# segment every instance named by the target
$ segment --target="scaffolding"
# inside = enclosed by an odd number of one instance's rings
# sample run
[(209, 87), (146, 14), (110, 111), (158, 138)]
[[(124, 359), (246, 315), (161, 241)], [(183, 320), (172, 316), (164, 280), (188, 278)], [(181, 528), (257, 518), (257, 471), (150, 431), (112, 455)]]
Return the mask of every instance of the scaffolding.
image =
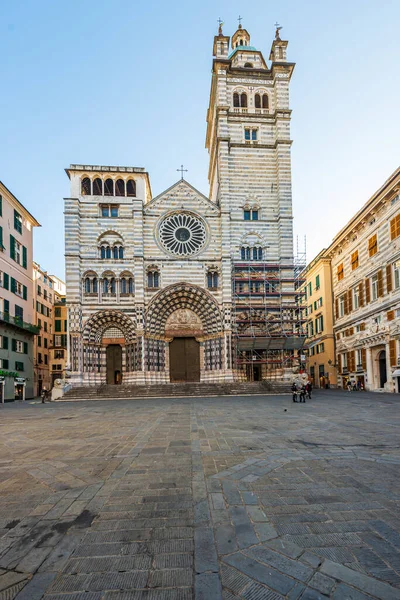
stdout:
[(237, 379), (243, 381), (275, 380), (280, 381), (287, 379), (300, 368), (300, 353), (306, 338), (304, 311), (301, 300), (304, 293), (301, 289), (304, 283), (302, 272), (306, 265), (306, 251), (304, 238), (304, 250), (300, 253), (298, 241), (296, 257), (293, 262), (270, 263), (266, 261), (241, 261), (233, 264), (232, 271), (233, 337), (232, 341), (234, 372)]

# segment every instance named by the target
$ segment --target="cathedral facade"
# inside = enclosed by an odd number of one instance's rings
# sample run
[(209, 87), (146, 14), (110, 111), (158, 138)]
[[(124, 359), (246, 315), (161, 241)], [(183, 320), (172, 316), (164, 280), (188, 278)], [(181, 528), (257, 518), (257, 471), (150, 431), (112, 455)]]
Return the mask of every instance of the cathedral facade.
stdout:
[(251, 45), (249, 33), (240, 26), (231, 39), (220, 30), (214, 40), (212, 77), (207, 122), (206, 146), (209, 152), (209, 199), (182, 178), (157, 197), (152, 196), (149, 174), (143, 168), (82, 165), (71, 165), (66, 171), (71, 181), (71, 197), (65, 199), (66, 266), (67, 302), (69, 313), (69, 366), (72, 385), (162, 383), (188, 381), (214, 382), (289, 377), (293, 373), (303, 334), (296, 299), (296, 277), (293, 254), (290, 136), (289, 84), (294, 65), (286, 59), (287, 42), (280, 39), (279, 28), (272, 44), (268, 65), (261, 52)]

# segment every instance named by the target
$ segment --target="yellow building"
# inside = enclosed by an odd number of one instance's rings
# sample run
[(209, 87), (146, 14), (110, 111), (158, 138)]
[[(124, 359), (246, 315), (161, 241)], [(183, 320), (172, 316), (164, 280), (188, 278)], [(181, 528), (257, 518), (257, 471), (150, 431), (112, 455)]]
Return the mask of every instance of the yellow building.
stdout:
[(331, 262), (324, 248), (302, 273), (305, 280), (303, 291), (302, 301), (307, 318), (306, 363), (308, 373), (314, 387), (318, 388), (331, 387), (337, 387), (337, 372), (335, 364), (335, 340), (333, 330), (332, 278)]
[(65, 371), (67, 360), (67, 325), (68, 313), (66, 305), (66, 295), (65, 283), (56, 276), (52, 275), (54, 287), (53, 333), (53, 337), (50, 349), (50, 366), (51, 384), (53, 388), (55, 379), (63, 379), (65, 376)]

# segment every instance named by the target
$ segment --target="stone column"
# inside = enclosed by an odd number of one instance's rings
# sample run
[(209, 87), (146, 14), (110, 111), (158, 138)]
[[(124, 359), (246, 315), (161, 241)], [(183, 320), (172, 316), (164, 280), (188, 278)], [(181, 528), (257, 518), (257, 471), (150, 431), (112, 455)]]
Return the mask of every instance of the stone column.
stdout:
[(366, 379), (366, 389), (370, 390), (373, 389), (373, 370), (372, 355), (371, 348), (367, 347), (369, 348), (366, 348), (366, 372), (367, 376)]
[(119, 303), (120, 303), (120, 279), (118, 278), (115, 279), (116, 291), (116, 302)]

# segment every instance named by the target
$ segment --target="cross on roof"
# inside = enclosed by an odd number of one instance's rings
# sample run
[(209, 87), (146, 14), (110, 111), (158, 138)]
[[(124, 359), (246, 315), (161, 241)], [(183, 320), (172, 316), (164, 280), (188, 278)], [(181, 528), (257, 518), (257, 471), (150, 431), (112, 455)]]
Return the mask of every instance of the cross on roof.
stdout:
[(181, 167), (176, 170), (181, 172), (181, 179), (183, 180), (184, 178), (183, 173), (188, 171), (188, 170), (183, 168), (183, 165), (181, 165)]
[(241, 24), (241, 22), (243, 18), (239, 15), (238, 20), (240, 26)]
[(221, 26), (221, 25), (223, 22), (219, 16), (218, 22), (217, 20), (219, 26)]

